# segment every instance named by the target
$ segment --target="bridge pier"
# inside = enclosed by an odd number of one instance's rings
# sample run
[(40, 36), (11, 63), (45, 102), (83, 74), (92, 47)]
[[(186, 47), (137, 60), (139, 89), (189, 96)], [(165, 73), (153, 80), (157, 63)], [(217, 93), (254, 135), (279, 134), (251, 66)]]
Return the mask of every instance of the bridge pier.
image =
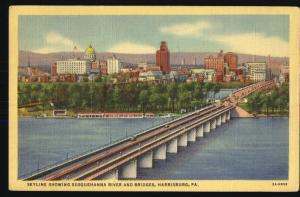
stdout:
[(122, 166), (121, 167), (119, 173), (119, 177), (122, 178), (133, 178), (131, 179), (137, 178), (137, 161), (138, 160), (134, 159), (132, 160), (127, 163), (126, 163)]
[(226, 123), (226, 112), (222, 114), (222, 121), (221, 119), (222, 123)]
[(196, 137), (203, 137), (203, 124), (202, 124), (197, 128)]
[(165, 160), (166, 158), (166, 144), (163, 144), (154, 149), (154, 159), (161, 160)]
[(101, 176), (100, 180), (118, 180), (118, 169), (115, 169), (111, 170), (111, 171), (107, 173), (102, 176)]
[(221, 119), (221, 115), (217, 117), (217, 126), (220, 126), (222, 124)]
[(187, 145), (187, 133), (185, 133), (183, 134), (178, 137), (178, 146), (186, 147)]
[(188, 141), (191, 142), (195, 142), (196, 140), (196, 129), (193, 129), (189, 131), (187, 135), (188, 135), (187, 138)]
[(215, 118), (213, 118), (210, 123), (210, 127), (211, 129), (215, 129), (216, 127), (216, 122), (217, 122)]
[(204, 123), (204, 132), (208, 133), (209, 131), (210, 133), (210, 121), (206, 121), (208, 122)]
[(227, 121), (229, 121), (231, 117), (231, 112), (229, 111), (231, 110), (227, 111), (226, 116)]
[(141, 168), (152, 168), (153, 166), (153, 151), (148, 151), (150, 152), (147, 152), (143, 155), (138, 158), (138, 167)]
[(170, 153), (177, 153), (177, 151), (178, 141), (176, 137), (175, 139), (173, 139), (169, 142), (167, 144), (167, 152)]

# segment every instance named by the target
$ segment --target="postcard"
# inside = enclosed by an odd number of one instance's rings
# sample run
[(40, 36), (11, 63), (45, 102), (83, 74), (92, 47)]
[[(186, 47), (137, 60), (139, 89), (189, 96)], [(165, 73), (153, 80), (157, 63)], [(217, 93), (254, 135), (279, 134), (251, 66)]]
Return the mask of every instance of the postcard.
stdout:
[(210, 7), (186, 6), (11, 6), (9, 10), (9, 190), (20, 191), (230, 191), (298, 191), (299, 187), (299, 36), (299, 9), (291, 7)]

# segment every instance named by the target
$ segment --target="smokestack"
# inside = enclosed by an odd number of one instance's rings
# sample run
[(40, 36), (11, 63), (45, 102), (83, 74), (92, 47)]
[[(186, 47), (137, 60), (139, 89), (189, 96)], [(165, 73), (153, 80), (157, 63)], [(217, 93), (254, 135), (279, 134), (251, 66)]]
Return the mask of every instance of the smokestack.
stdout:
[(256, 62), (256, 55), (253, 55), (252, 58), (252, 62)]
[(182, 58), (181, 63), (181, 65), (185, 65), (185, 60), (186, 59)]

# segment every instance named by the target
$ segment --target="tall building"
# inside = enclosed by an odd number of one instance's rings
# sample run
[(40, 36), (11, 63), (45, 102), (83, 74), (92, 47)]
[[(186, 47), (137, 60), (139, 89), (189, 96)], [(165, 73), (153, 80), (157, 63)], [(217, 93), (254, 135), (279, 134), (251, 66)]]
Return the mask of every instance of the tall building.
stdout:
[(99, 74), (100, 72), (100, 62), (98, 61), (92, 61), (91, 64), (91, 68), (90, 72), (95, 74)]
[(217, 72), (218, 73), (223, 75), (224, 77), (224, 57), (222, 49), (219, 54), (218, 53), (217, 57), (214, 57), (211, 55), (205, 58), (204, 59), (205, 68), (208, 69), (215, 69)]
[(100, 63), (99, 68), (100, 66), (100, 73), (103, 75), (107, 75), (108, 74), (107, 69), (108, 71), (107, 66), (107, 61), (105, 60), (101, 60)]
[(51, 76), (57, 76), (57, 63), (55, 63), (51, 65)]
[(235, 53), (229, 52), (225, 54), (224, 58), (224, 62), (228, 64), (229, 68), (231, 71), (235, 71), (237, 69), (238, 61), (238, 57)]
[(109, 74), (120, 73), (121, 71), (122, 66), (120, 60), (117, 58), (116, 57), (114, 54), (113, 57), (107, 59), (107, 73)]
[(171, 70), (170, 61), (170, 54), (168, 49), (167, 42), (163, 41), (162, 41), (160, 45), (160, 49), (156, 51), (156, 65), (160, 67), (160, 69), (163, 73), (164, 74), (169, 74)]
[(266, 71), (267, 73), (266, 64), (265, 62), (247, 62), (246, 65), (247, 71), (248, 77), (249, 75), (250, 80), (257, 82), (258, 81), (262, 81), (266, 80)]

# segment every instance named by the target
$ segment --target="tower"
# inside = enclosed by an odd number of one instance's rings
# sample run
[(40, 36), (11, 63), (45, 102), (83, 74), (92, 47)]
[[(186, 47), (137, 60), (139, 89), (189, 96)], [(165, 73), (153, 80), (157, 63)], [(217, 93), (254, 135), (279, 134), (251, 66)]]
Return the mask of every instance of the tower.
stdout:
[(193, 64), (194, 65), (196, 66), (197, 65), (196, 58), (197, 57), (194, 57)]
[(168, 49), (167, 42), (163, 41), (162, 41), (160, 45), (160, 49), (156, 51), (156, 65), (160, 67), (160, 70), (164, 73), (162, 74), (166, 74), (170, 73), (171, 69), (170, 62), (170, 54)]
[(235, 53), (231, 52), (229, 52), (225, 54), (224, 59), (224, 63), (227, 63), (230, 70), (235, 70), (237, 69), (238, 61), (238, 57)]
[(27, 65), (27, 69), (26, 67), (27, 75), (27, 76), (31, 76), (31, 70), (30, 63), (31, 65), (30, 60), (29, 54), (28, 57), (27, 60), (28, 58)]
[(74, 46), (73, 51), (73, 59), (77, 59), (76, 56), (76, 55), (78, 51), (77, 46)]

